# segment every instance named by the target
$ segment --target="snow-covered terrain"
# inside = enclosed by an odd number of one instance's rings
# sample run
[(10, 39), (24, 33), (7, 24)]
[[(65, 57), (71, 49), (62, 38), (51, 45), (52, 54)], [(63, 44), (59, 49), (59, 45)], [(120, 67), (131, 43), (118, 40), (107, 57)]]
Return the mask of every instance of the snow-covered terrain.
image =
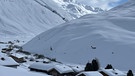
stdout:
[(99, 59), (101, 66), (106, 66), (107, 63), (111, 64), (116, 68), (123, 70), (126, 70), (131, 69), (135, 71), (134, 65), (135, 63), (134, 59), (135, 55), (135, 46), (134, 48), (135, 42), (135, 31), (134, 27), (135, 21), (135, 13), (134, 15), (135, 7), (135, 1), (133, 0), (129, 0), (129, 2), (115, 8), (106, 13), (95, 15), (87, 15), (75, 20), (66, 23), (54, 28), (47, 31), (39, 35), (23, 46), (24, 50), (35, 53), (39, 53), (52, 58), (56, 58), (56, 60), (60, 61), (67, 64), (69, 63), (80, 64), (86, 64), (90, 59), (91, 61), (94, 57), (95, 58)]
[(78, 18), (84, 15), (89, 14), (95, 14), (103, 12), (103, 10), (102, 9), (97, 7), (93, 7), (79, 3), (79, 2), (76, 1), (78, 0), (52, 0), (58, 4), (58, 6), (59, 6), (69, 13), (69, 14), (75, 18)]
[[(74, 2), (69, 2), (65, 0), (66, 1), (60, 0), (62, 1), (56, 0), (21, 0), (0, 0), (0, 33), (1, 37), (8, 38), (8, 37), (17, 36), (21, 37), (32, 36), (31, 38), (36, 35), (40, 34), (40, 33), (49, 29), (53, 27), (68, 21), (72, 20), (73, 18), (77, 18), (83, 15), (92, 13), (97, 13), (98, 11), (102, 11), (101, 9), (99, 10), (95, 9), (97, 8), (92, 8), (89, 6), (84, 6), (78, 3), (78, 4), (73, 1)], [(93, 9), (93, 12), (92, 11)]]
[(66, 12), (57, 5), (54, 1), (50, 0), (0, 0), (0, 36), (3, 37), (8, 38), (6, 37), (18, 36), (24, 37), (25, 36), (34, 36), (44, 31), (57, 25), (65, 22), (72, 19), (72, 17)]
[(28, 71), (20, 69), (9, 68), (7, 67), (0, 66), (0, 75), (3, 76), (50, 76), (50, 75), (38, 73)]

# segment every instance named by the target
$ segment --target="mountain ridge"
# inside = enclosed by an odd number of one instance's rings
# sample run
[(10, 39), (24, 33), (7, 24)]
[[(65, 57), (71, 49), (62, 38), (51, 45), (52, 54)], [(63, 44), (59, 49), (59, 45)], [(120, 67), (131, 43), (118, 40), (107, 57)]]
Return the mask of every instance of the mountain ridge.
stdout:
[(87, 14), (95, 14), (99, 13), (104, 12), (104, 10), (98, 7), (93, 7), (79, 3), (77, 0), (52, 0), (58, 4), (58, 6), (59, 6), (69, 13), (69, 14), (75, 18), (75, 19)]

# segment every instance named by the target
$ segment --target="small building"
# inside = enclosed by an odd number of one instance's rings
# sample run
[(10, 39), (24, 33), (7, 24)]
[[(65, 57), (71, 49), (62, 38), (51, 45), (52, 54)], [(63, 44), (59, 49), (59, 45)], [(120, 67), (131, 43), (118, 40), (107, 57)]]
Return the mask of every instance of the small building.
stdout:
[(12, 54), (9, 56), (12, 57), (15, 61), (19, 63), (23, 63), (26, 62), (25, 58), (23, 58), (25, 57), (17, 54), (16, 55)]
[(103, 76), (125, 76), (127, 75), (123, 72), (117, 69), (101, 69), (103, 70), (99, 71)]
[(36, 62), (31, 65), (29, 67), (30, 70), (33, 71), (41, 72), (46, 73), (50, 75), (57, 76), (65, 76), (63, 75), (70, 76), (75, 76), (75, 74), (73, 70), (72, 71), (72, 67), (71, 69), (70, 67), (60, 63), (53, 62), (47, 63)]
[(0, 60), (0, 65), (8, 67), (18, 68), (16, 67), (19, 66), (19, 64), (10, 57), (1, 57)]
[(51, 69), (48, 71), (49, 74), (55, 76), (75, 76), (75, 71), (74, 73), (73, 69), (66, 65), (62, 64), (57, 64), (59, 65), (56, 65)]
[(54, 63), (45, 63), (45, 64), (40, 62), (36, 62), (32, 64), (28, 67), (30, 70), (30, 71), (34, 71), (46, 73), (48, 74), (48, 72), (54, 65)]
[(86, 66), (78, 65), (71, 65), (73, 66), (69, 66), (72, 68), (76, 75), (79, 73), (84, 71), (84, 67)]
[(97, 71), (88, 71), (86, 72), (82, 72), (76, 75), (77, 76), (104, 76), (102, 74)]
[(78, 72), (83, 72), (84, 71), (84, 67), (79, 65), (75, 65), (77, 66), (70, 66), (74, 71), (80, 73)]
[(3, 53), (4, 53), (10, 52), (14, 49), (4, 48), (0, 51)]
[(0, 66), (0, 76), (52, 76), (50, 75), (39, 73), (32, 72), (26, 71), (22, 71), (22, 69), (18, 69), (10, 68), (2, 66)]

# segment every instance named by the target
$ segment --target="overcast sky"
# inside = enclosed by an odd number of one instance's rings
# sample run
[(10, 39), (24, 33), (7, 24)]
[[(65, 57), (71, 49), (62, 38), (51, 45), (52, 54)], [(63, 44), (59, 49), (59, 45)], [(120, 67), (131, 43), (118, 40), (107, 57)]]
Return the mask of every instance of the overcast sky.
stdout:
[(91, 6), (98, 7), (103, 8), (101, 9), (107, 10), (118, 5), (128, 1), (129, 0), (77, 0), (75, 1), (80, 2)]

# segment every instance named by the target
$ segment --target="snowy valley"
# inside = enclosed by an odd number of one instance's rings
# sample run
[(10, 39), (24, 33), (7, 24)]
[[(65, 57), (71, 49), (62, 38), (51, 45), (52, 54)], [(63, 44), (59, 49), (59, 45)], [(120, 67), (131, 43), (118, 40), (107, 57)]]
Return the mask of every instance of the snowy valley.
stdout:
[[(84, 75), (89, 76), (104, 76), (104, 74), (106, 75), (113, 76), (117, 76), (115, 75), (122, 76), (126, 76), (127, 72), (128, 71), (121, 71), (117, 69), (112, 67), (110, 64), (105, 67), (106, 68), (99, 67), (98, 70), (99, 71), (95, 70), (88, 71), (91, 69), (88, 67), (90, 62), (86, 65), (76, 64), (67, 64), (60, 62), (55, 59), (52, 59), (41, 54), (26, 52), (28, 51), (23, 51), (21, 47), (19, 45), (23, 43), (23, 41), (20, 41), (16, 40), (11, 42), (6, 42), (0, 43), (0, 46), (4, 47), (6, 48), (2, 48), (0, 47), (0, 49), (2, 49), (0, 53), (0, 75), (5, 76), (15, 75), (16, 76), (31, 76), (29, 75), (36, 76), (80, 76)], [(93, 59), (92, 62), (93, 65), (95, 63), (93, 62), (97, 59)]]
[(104, 11), (100, 8), (96, 8), (79, 3), (74, 0), (0, 0), (0, 60), (0, 76), (8, 76), (12, 75), (17, 76), (129, 76), (126, 74), (132, 74), (132, 71), (135, 72), (134, 63), (135, 65), (134, 57), (135, 49), (134, 45), (135, 45), (135, 2), (134, 0), (130, 0), (122, 5), (116, 7), (108, 11)]

